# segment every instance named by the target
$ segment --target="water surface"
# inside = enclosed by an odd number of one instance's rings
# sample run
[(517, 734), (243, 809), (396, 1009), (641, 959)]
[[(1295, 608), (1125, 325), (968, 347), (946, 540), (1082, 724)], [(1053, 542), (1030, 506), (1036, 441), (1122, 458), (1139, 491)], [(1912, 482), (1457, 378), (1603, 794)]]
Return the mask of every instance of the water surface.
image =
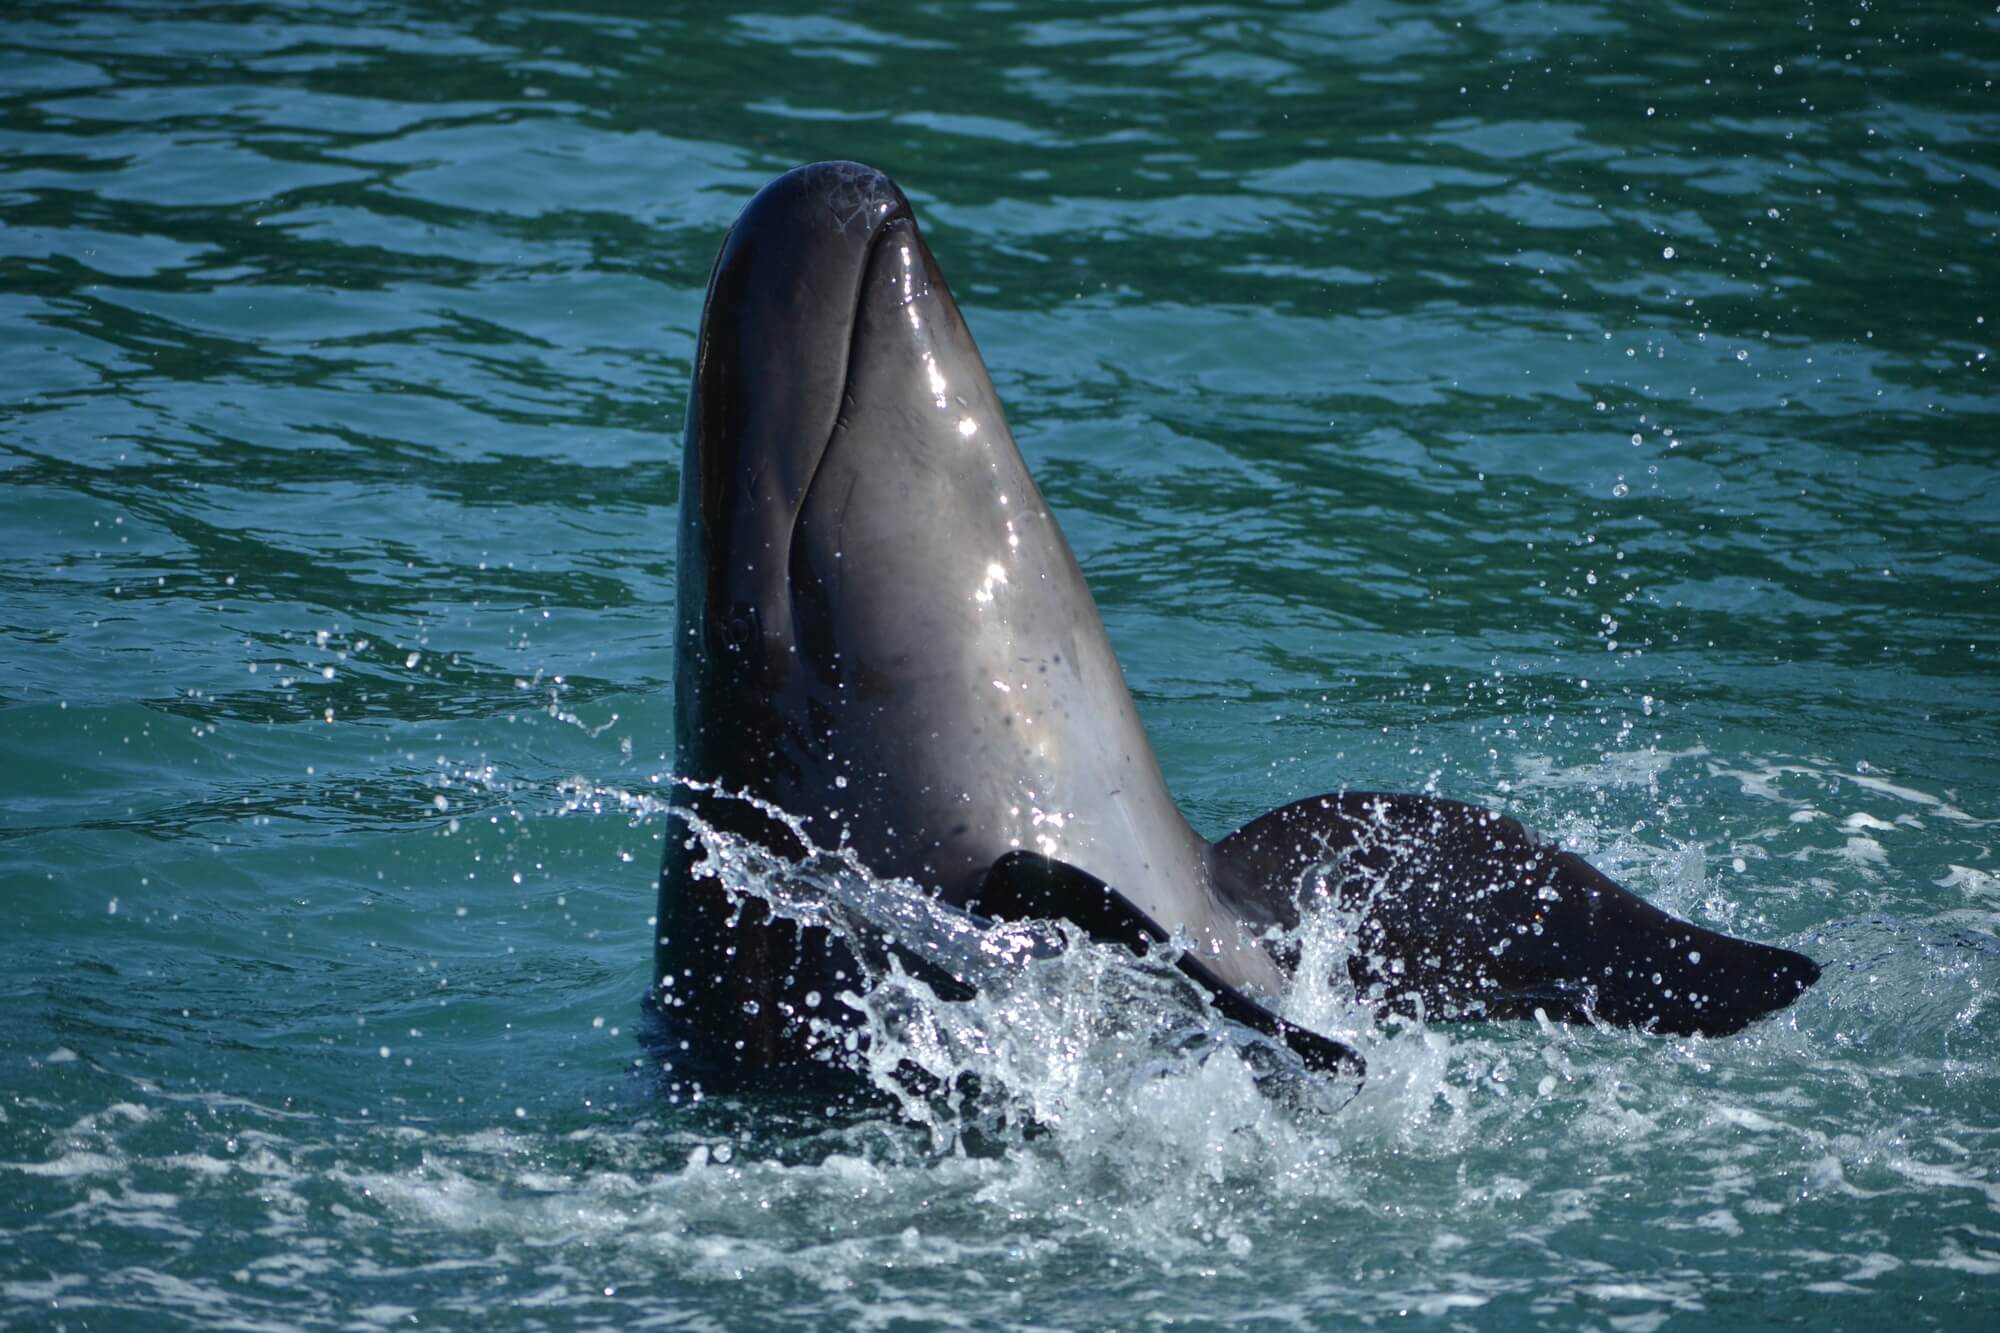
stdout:
[[(2000, 1307), (2000, 834), (1994, 258), (2000, 221), (2000, 15), (1983, 6), (1395, 5), (771, 7), (730, 16), (649, 6), (16, 4), (0, 22), (0, 1171), (0, 1321), (27, 1326), (1186, 1326), (1751, 1327), (1799, 1321), (1988, 1328)], [(1039, 1127), (944, 1107), (831, 1113), (812, 1099), (675, 1099), (635, 1038), (661, 838), (683, 833), (641, 797), (668, 788), (678, 435), (702, 290), (720, 234), (751, 191), (792, 164), (833, 155), (879, 164), (907, 189), (982, 346), (1024, 452), (1088, 573), (1173, 789), (1211, 837), (1298, 796), (1345, 787), (1426, 790), (1497, 806), (1567, 839), (1637, 890), (1696, 921), (1809, 951), (1828, 971), (1798, 1007), (1740, 1037), (1710, 1042), (1529, 1025), (1382, 1029), (1348, 1012), (1377, 1077), (1331, 1119), (1263, 1094), (1229, 1052), (1166, 1066), (1057, 986), (1003, 1018), (1078, 1058), (976, 1067)]]

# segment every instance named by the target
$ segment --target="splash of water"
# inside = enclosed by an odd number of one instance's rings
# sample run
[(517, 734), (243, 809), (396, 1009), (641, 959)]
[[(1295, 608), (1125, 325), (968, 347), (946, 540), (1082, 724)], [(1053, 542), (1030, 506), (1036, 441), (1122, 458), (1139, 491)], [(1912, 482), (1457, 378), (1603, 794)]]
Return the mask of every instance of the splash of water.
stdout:
[[(1291, 983), (1273, 1005), (1287, 1018), (1344, 1040), (1363, 1053), (1370, 1071), (1359, 1096), (1334, 1095), (1287, 1050), (1221, 1021), (1163, 948), (1146, 957), (1090, 942), (1062, 923), (989, 923), (951, 909), (918, 885), (874, 876), (848, 849), (817, 847), (800, 821), (751, 798), (685, 782), (638, 795), (578, 779), (565, 786), (565, 808), (677, 821), (725, 892), (766, 902), (777, 915), (836, 931), (872, 964), (852, 992), (823, 999), (854, 1016), (842, 1043), (857, 1073), (893, 1110), (888, 1119), (848, 1118), (804, 1139), (754, 1132), (743, 1142), (817, 1144), (814, 1171), (861, 1169), (936, 1181), (939, 1170), (968, 1170), (955, 1202), (977, 1216), (1017, 1205), (1047, 1223), (1083, 1179), (1097, 1211), (1084, 1230), (1126, 1229), (1114, 1249), (1162, 1259), (1236, 1251), (1278, 1215), (1375, 1210), (1413, 1190), (1429, 1198), (1516, 1208), (1529, 1172), (1504, 1147), (1557, 1134), (1611, 1162), (1658, 1141), (1699, 1135), (1719, 1078), (1732, 1086), (1727, 1099), (1783, 1124), (1791, 1074), (1806, 1044), (1794, 1011), (1723, 1044), (1548, 1022), (1440, 1027), (1376, 1014), (1345, 981), (1363, 932), (1314, 882), (1332, 867), (1310, 867), (1300, 881), (1301, 925), (1273, 942), (1298, 956)], [(682, 793), (749, 802), (807, 849), (790, 859), (708, 824), (682, 806)], [(1705, 877), (1699, 861), (1618, 839), (1621, 855), (1643, 880), (1664, 874), (1669, 897), (1699, 897)], [(946, 997), (920, 974), (934, 968), (975, 988), (970, 998)], [(753, 1170), (739, 1147), (732, 1170)]]
[[(683, 824), (690, 851), (700, 851), (691, 873), (714, 881), (737, 908), (755, 898), (775, 917), (830, 931), (858, 960), (859, 983), (836, 996), (808, 995), (806, 1021), (819, 1046), (894, 1104), (904, 1118), (927, 1129), (938, 1147), (958, 1146), (966, 1137), (1051, 1130), (1074, 1121), (1083, 1106), (1127, 1103), (1155, 1083), (1184, 1078), (1217, 1063), (1211, 1078), (1236, 1079), (1293, 1116), (1330, 1114), (1350, 1099), (1352, 1085), (1313, 1074), (1289, 1048), (1219, 1016), (1203, 991), (1175, 967), (1184, 937), (1139, 956), (1120, 946), (1094, 943), (1068, 922), (998, 922), (968, 915), (912, 881), (877, 876), (847, 846), (818, 846), (802, 819), (752, 796), (680, 779), (672, 786), (708, 799), (741, 802), (788, 832), (803, 852), (792, 858), (715, 825), (685, 802), (573, 780), (565, 784), (565, 810), (621, 808), (637, 819), (667, 816)], [(1292, 1018), (1353, 1037), (1366, 1027), (1349, 998), (1315, 980), (1281, 1000)], [(1332, 976), (1353, 936), (1352, 923), (1326, 925), (1309, 921), (1314, 975)]]

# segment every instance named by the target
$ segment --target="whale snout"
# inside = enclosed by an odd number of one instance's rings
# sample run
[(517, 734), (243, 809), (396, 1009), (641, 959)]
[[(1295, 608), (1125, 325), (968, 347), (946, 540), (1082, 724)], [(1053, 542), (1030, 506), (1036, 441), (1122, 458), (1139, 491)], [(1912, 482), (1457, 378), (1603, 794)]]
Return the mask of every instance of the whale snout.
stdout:
[(762, 267), (771, 271), (741, 276), (769, 281), (790, 270), (793, 277), (818, 283), (843, 271), (858, 272), (879, 229), (893, 219), (913, 216), (908, 200), (889, 175), (856, 162), (832, 161), (801, 166), (775, 179), (746, 204), (725, 240), (716, 278), (720, 279), (728, 268)]
[[(823, 211), (823, 223), (842, 235), (861, 229), (864, 244), (875, 228), (896, 215), (909, 216), (911, 207), (899, 187), (884, 173), (867, 165), (849, 161), (820, 162), (795, 169), (773, 183), (773, 187), (757, 196), (773, 195), (772, 207), (801, 207), (808, 213)], [(798, 220), (802, 228), (810, 227), (815, 220), (810, 216)], [(758, 210), (758, 201), (754, 199), (748, 210)]]
[(710, 276), (689, 403), (683, 477), (718, 559), (693, 552), (682, 573), (726, 641), (728, 624), (758, 624), (769, 651), (782, 657), (787, 648), (784, 578), (793, 521), (843, 411), (856, 321), (877, 242), (891, 225), (914, 226), (909, 203), (888, 175), (853, 162), (823, 162), (795, 169), (767, 185), (745, 206), (724, 241)]
[[(745, 206), (722, 245), (709, 283), (690, 411), (691, 434), (701, 442), (711, 477), (738, 469), (791, 482), (790, 500), (831, 430), (844, 391), (852, 333), (874, 247), (886, 227), (914, 218), (907, 198), (886, 174), (855, 162), (822, 162), (795, 169), (770, 183)], [(772, 394), (772, 385), (786, 386), (783, 395)]]

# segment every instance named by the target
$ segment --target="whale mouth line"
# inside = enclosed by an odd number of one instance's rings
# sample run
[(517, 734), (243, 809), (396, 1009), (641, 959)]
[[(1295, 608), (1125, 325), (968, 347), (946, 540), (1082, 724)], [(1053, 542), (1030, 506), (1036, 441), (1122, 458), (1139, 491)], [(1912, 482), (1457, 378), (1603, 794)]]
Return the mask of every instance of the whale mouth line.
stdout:
[[(783, 569), (806, 494), (843, 422), (852, 419), (852, 367), (859, 348), (867, 285), (886, 233), (914, 236), (914, 210), (892, 180), (871, 168), (853, 162), (829, 162), (796, 169), (760, 191), (729, 228), (711, 269), (697, 342), (687, 439), (687, 470), (697, 479), (705, 526), (721, 536), (720, 558), (708, 560), (707, 602), (717, 608), (759, 607), (767, 616), (776, 612), (769, 572)], [(783, 637), (775, 620), (764, 627)]]
[(850, 412), (855, 405), (854, 376), (859, 346), (863, 333), (863, 304), (871, 275), (875, 273), (881, 252), (892, 241), (924, 249), (912, 211), (899, 206), (888, 210), (866, 245), (856, 277), (854, 291), (847, 304), (849, 326), (844, 343), (844, 355), (838, 401), (834, 406), (831, 425), (818, 447), (812, 469), (798, 490), (793, 509), (789, 534), (795, 538), (816, 485), (837, 440), (851, 425)]

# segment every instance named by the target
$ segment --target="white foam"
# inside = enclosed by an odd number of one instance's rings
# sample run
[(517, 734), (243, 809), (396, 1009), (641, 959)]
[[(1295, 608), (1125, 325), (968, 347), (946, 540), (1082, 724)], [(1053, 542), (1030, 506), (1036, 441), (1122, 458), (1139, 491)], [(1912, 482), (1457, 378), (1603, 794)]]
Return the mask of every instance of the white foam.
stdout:
[(1914, 1260), (1917, 1266), (1947, 1269), (1978, 1277), (2000, 1276), (2000, 1250), (1979, 1250), (1969, 1253), (1953, 1240), (1947, 1240), (1938, 1258)]
[(1863, 870), (1872, 872), (1874, 868), (1888, 864), (1888, 854), (1880, 842), (1865, 836), (1853, 836), (1848, 838), (1842, 848), (1838, 849), (1836, 855)]
[(2000, 876), (1993, 872), (1950, 863), (1946, 875), (1931, 882), (1939, 887), (1958, 889), (1975, 898), (2000, 898)]

